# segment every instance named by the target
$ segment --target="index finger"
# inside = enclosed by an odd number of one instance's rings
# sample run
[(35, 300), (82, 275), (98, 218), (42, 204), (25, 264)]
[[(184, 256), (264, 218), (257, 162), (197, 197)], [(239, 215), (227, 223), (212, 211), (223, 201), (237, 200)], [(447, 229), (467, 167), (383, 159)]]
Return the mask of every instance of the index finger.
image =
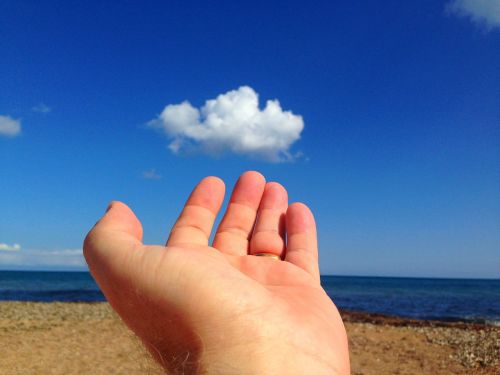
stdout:
[(219, 178), (210, 176), (205, 178), (195, 187), (187, 201), (185, 206), (174, 226), (167, 241), (167, 246), (186, 244), (194, 244), (207, 246), (214, 222), (223, 200), (225, 191), (225, 186), (223, 181)]

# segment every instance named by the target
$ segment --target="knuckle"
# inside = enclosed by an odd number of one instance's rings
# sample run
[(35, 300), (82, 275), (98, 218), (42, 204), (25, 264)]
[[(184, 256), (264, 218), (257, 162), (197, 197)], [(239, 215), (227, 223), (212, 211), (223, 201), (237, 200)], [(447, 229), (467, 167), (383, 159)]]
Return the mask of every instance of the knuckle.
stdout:
[(100, 235), (100, 230), (96, 224), (89, 232), (86, 236), (83, 243), (83, 253), (86, 258), (92, 253), (96, 246), (96, 243)]

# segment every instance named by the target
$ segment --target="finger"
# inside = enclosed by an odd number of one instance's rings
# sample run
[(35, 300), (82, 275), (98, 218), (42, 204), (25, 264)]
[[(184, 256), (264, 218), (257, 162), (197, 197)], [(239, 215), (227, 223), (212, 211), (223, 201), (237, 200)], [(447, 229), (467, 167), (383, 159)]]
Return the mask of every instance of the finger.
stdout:
[(105, 214), (90, 231), (85, 240), (83, 252), (91, 271), (98, 271), (102, 267), (114, 263), (141, 244), (143, 232), (141, 223), (129, 207), (123, 203), (115, 201), (109, 205)]
[(216, 177), (206, 177), (196, 186), (188, 199), (186, 204), (171, 232), (166, 246), (185, 244), (208, 245), (210, 234), (212, 230), (215, 219), (223, 201), (225, 189), (224, 182), (220, 179)]
[(319, 282), (320, 278), (318, 260), (317, 238), (315, 221), (312, 213), (307, 206), (301, 203), (294, 203), (288, 207), (286, 215), (287, 244), (285, 260), (303, 269), (313, 276)]
[(265, 179), (260, 173), (251, 171), (241, 175), (236, 184), (232, 194), (225, 214), (219, 226), (213, 242), (213, 246), (226, 254), (239, 255), (244, 255), (248, 254), (249, 241), (254, 225), (257, 212), (265, 186)]
[(288, 197), (287, 192), (283, 186), (278, 183), (272, 182), (266, 184), (262, 199), (259, 208), (257, 215), (257, 219), (252, 237), (250, 243), (250, 254), (267, 253), (282, 256), (285, 248), (285, 224), (286, 212), (288, 205)]

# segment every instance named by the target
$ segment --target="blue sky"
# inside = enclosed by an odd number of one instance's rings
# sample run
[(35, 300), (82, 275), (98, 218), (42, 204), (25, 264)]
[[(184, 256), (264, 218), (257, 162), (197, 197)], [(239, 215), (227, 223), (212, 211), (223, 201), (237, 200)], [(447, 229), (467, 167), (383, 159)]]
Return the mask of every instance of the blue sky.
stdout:
[[(10, 0), (0, 2), (0, 220), (0, 269), (77, 269), (82, 267), (81, 246), (84, 236), (113, 198), (128, 203), (144, 223), (146, 243), (163, 243), (192, 186), (205, 175), (220, 175), (230, 187), (241, 172), (252, 168), (287, 186), (291, 201), (303, 201), (311, 206), (319, 224), (321, 271), (326, 274), (455, 277), (500, 277), (500, 8), (498, 0), (321, 2), (140, 2), (87, 1), (45, 2)], [(188, 101), (193, 109), (244, 85), (259, 94), (261, 112), (269, 100), (278, 99), (282, 109), (302, 118), (303, 126), (287, 131), (289, 123), (262, 119), (256, 131), (245, 129), (219, 133), (208, 129), (202, 139), (188, 130), (190, 124), (181, 123), (182, 130), (174, 134), (171, 120), (160, 117), (166, 106)], [(261, 139), (270, 140), (266, 150), (256, 147)], [(169, 146), (176, 140), (182, 145), (176, 154)], [(202, 114), (195, 126), (208, 126)], [(254, 135), (258, 143), (247, 142)]]

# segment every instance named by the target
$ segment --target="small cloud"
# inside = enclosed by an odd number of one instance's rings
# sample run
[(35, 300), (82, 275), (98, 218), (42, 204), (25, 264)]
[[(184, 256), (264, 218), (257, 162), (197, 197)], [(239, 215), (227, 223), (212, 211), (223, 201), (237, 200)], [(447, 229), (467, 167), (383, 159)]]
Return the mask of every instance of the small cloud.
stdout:
[(20, 134), (21, 130), (21, 122), (20, 120), (16, 120), (8, 116), (4, 116), (0, 115), (0, 136), (13, 137), (14, 137)]
[(43, 103), (41, 103), (37, 105), (33, 107), (32, 106), (32, 111), (44, 114), (50, 113), (52, 110), (52, 108), (48, 106)]
[(243, 86), (238, 89), (221, 94), (214, 99), (207, 100), (201, 108), (195, 108), (187, 101), (177, 104), (167, 105), (157, 119), (150, 121), (149, 125), (163, 131), (171, 140), (168, 147), (172, 153), (177, 154), (183, 151), (197, 151), (211, 155), (219, 155), (229, 151), (235, 154), (251, 156), (273, 162), (293, 160), (294, 156), (290, 151), (291, 146), (299, 139), (304, 126), (302, 117), (291, 112), (282, 110), (278, 100), (268, 100), (263, 110), (259, 108), (259, 96), (250, 86)]
[(81, 249), (42, 250), (32, 249), (17, 251), (10, 251), (0, 252), (0, 267), (6, 269), (86, 269), (86, 263)]
[(9, 245), (4, 243), (0, 243), (0, 251), (19, 251), (21, 250), (21, 246), (18, 244)]
[(143, 172), (142, 175), (142, 177), (146, 179), (150, 179), (157, 180), (162, 178), (162, 175), (158, 174), (154, 168)]
[(500, 0), (452, 0), (446, 4), (446, 12), (462, 17), (466, 17), (471, 19), (471, 21), (481, 26), (485, 27), (488, 31), (496, 27), (500, 27)]

